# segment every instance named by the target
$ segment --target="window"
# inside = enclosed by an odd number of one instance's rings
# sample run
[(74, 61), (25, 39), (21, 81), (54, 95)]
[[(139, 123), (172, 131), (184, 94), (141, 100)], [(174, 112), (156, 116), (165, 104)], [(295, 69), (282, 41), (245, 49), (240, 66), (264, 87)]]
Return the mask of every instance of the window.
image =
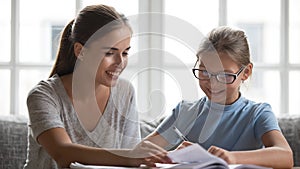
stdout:
[(103, 3), (114, 6), (117, 10), (121, 10), (131, 15), (138, 13), (138, 0), (132, 0), (121, 3), (114, 1), (79, 1), (67, 0), (63, 1), (57, 0), (44, 0), (46, 1), (32, 0), (25, 1), (17, 0), (13, 1), (0, 1), (0, 30), (2, 34), (0, 43), (0, 47), (2, 54), (0, 58), (0, 76), (3, 83), (0, 84), (0, 115), (7, 115), (11, 114), (28, 116), (26, 102), (28, 93), (40, 80), (47, 79), (55, 59), (58, 42), (61, 31), (68, 22), (75, 18), (76, 11), (78, 11), (85, 5), (99, 3)]
[[(297, 51), (297, 44), (299, 44), (300, 26), (300, 21), (299, 17), (300, 5), (298, 0), (287, 1), (275, 0), (276, 1), (266, 0), (247, 0), (243, 1), (235, 0), (224, 0), (205, 2), (199, 1), (191, 2), (184, 4), (166, 0), (165, 3), (165, 12), (184, 19), (193, 25), (197, 25), (197, 28), (206, 34), (210, 30), (219, 25), (228, 25), (238, 27), (244, 29), (248, 37), (250, 43), (252, 60), (254, 63), (254, 71), (250, 80), (242, 85), (242, 93), (247, 97), (255, 101), (270, 103), (274, 111), (277, 116), (291, 114), (300, 114), (296, 101), (299, 100), (299, 85), (300, 63), (299, 54)], [(187, 50), (180, 42), (165, 38), (164, 47), (166, 51), (175, 53), (173, 58), (182, 58), (187, 66), (191, 69), (191, 63), (188, 58), (189, 55), (193, 55), (193, 52)], [(182, 98), (173, 93), (177, 88), (172, 88), (167, 82), (165, 88), (168, 91), (165, 97), (178, 102)], [(164, 66), (169, 68), (174, 67), (173, 63), (165, 60)], [(267, 7), (269, 12), (264, 11)], [(174, 68), (179, 71), (179, 67)], [(181, 70), (187, 69), (182, 67)]]
[(289, 89), (287, 93), (289, 94), (288, 100), (289, 108), (289, 113), (292, 115), (298, 115), (300, 114), (298, 106), (298, 101), (300, 98), (300, 92), (299, 88), (300, 84), (300, 64), (299, 49), (298, 45), (300, 42), (300, 18), (298, 17), (300, 13), (300, 1), (298, 0), (290, 0), (289, 3), (289, 27), (287, 32), (289, 32), (288, 37), (288, 52), (286, 52), (289, 57), (289, 62), (287, 70), (289, 70), (289, 75), (288, 73), (289, 80), (288, 89)]
[(64, 29), (64, 25), (51, 25), (51, 60), (55, 60), (57, 51), (58, 50), (59, 40), (60, 34), (63, 30)]
[[(164, 83), (163, 87), (166, 100), (166, 114), (171, 113), (173, 108), (183, 99), (188, 100), (195, 100), (205, 95), (204, 94), (199, 87), (198, 82), (194, 77), (191, 70), (196, 60), (196, 54), (201, 38), (207, 34), (211, 29), (218, 26), (218, 10), (219, 2), (218, 0), (202, 1), (190, 1), (187, 3), (182, 3), (182, 0), (165, 0), (165, 14), (169, 15), (176, 18), (174, 23), (169, 25), (165, 24), (165, 33), (168, 34), (172, 31), (169, 30), (175, 29), (179, 27), (178, 33), (171, 35), (174, 37), (167, 36), (163, 38), (164, 49), (166, 53), (163, 60), (163, 66), (166, 72), (164, 75)], [(181, 33), (187, 35), (191, 34), (190, 40), (180, 38), (179, 31), (187, 31)], [(168, 20), (168, 15), (165, 20)], [(194, 39), (195, 43), (192, 43)]]
[(0, 88), (0, 114), (9, 114), (10, 106), (10, 89), (11, 83), (10, 68), (9, 64), (10, 60), (11, 50), (10, 52), (11, 46), (11, 40), (10, 36), (11, 32), (10, 25), (10, 10), (6, 10), (11, 8), (10, 7), (10, 1), (0, 1), (0, 30), (1, 34), (0, 49), (1, 53), (0, 62), (0, 75), (1, 79)]
[(0, 27), (1, 35), (0, 48), (2, 55), (0, 58), (0, 63), (3, 62), (9, 62), (10, 60), (10, 49), (11, 41), (10, 36), (11, 32), (10, 25), (10, 15), (11, 13), (9, 9), (11, 8), (11, 5), (9, 1), (0, 1)]
[[(41, 1), (35, 0), (21, 1), (15, 0), (17, 1), (0, 1), (0, 6), (2, 14), (0, 19), (2, 32), (3, 32), (4, 40), (1, 39), (1, 51), (3, 51), (3, 55), (0, 60), (0, 73), (4, 83), (1, 84), (1, 94), (0, 98), (1, 102), (0, 115), (19, 114), (27, 116), (26, 98), (29, 90), (41, 80), (48, 77), (53, 62), (53, 58), (51, 50), (52, 38), (52, 24), (64, 25), (74, 17), (75, 5), (71, 0), (61, 2), (58, 0), (51, 0)], [(32, 6), (39, 6), (33, 10)]]
[[(280, 108), (280, 100), (281, 92), (273, 92), (280, 89), (280, 71), (279, 73), (280, 54), (280, 0), (271, 1), (267, 0), (261, 1), (257, 0), (251, 1), (247, 0), (242, 2), (237, 0), (228, 0), (228, 25), (236, 26), (244, 29), (248, 37), (250, 43), (251, 59), (254, 65), (254, 72), (252, 76), (253, 77), (243, 89), (243, 94), (256, 101), (263, 102), (267, 102), (271, 104), (274, 111), (279, 116)], [(269, 70), (267, 65), (273, 66), (274, 70)], [(269, 7), (269, 13), (265, 12), (266, 7)], [(243, 6), (247, 6), (247, 8), (242, 8)], [(269, 6), (271, 2), (273, 6)], [(256, 12), (252, 12), (254, 8)]]
[(87, 6), (87, 5), (96, 4), (105, 4), (114, 7), (117, 11), (122, 13), (127, 17), (129, 17), (133, 15), (137, 15), (138, 13), (139, 7), (138, 9), (139, 3), (139, 1), (137, 0), (128, 0), (124, 1), (118, 0), (82, 0), (81, 3), (81, 8)]
[(10, 106), (10, 92), (11, 81), (10, 70), (8, 69), (2, 69), (4, 68), (0, 69), (0, 76), (2, 80), (2, 83), (0, 83), (0, 93), (1, 91), (0, 99), (1, 115), (7, 115), (9, 114)]
[[(191, 69), (196, 59), (195, 55), (201, 38), (218, 25), (229, 25), (239, 27), (245, 30), (249, 39), (254, 70), (253, 74), (249, 82), (245, 83), (242, 88), (243, 94), (256, 101), (263, 101), (271, 104), (276, 115), (300, 114), (297, 103), (300, 98), (300, 59), (298, 49), (300, 30), (300, 0), (246, 0), (242, 1), (234, 0), (191, 1), (184, 3), (180, 0), (145, 1), (131, 0), (126, 1), (116, 0), (67, 0), (63, 1), (55, 0), (29, 0), (25, 1), (14, 0), (12, 1), (0, 1), (0, 30), (2, 34), (0, 44), (1, 55), (0, 60), (0, 76), (3, 81), (0, 85), (0, 115), (19, 114), (27, 116), (26, 99), (28, 93), (39, 81), (48, 77), (55, 58), (60, 32), (69, 21), (74, 18), (76, 13), (86, 5), (101, 3), (112, 6), (130, 18), (135, 32), (146, 29), (148, 34), (134, 34), (131, 43), (129, 65), (122, 75), (133, 83), (137, 93), (138, 107), (142, 114), (142, 118), (156, 118), (170, 112), (181, 99), (196, 100), (204, 95), (200, 89), (197, 81), (193, 76)], [(136, 18), (148, 12), (156, 12), (157, 16), (151, 15), (138, 22)], [(151, 30), (159, 30), (162, 34), (151, 34)], [(192, 38), (184, 39), (185, 34), (189, 32)], [(191, 31), (185, 32), (186, 28), (180, 26), (185, 26)], [(33, 10), (32, 6), (37, 6)], [(268, 7), (268, 12), (264, 11)]]
[[(299, 18), (294, 16), (299, 14), (299, 1), (283, 1), (277, 0), (273, 1), (267, 0), (262, 1), (258, 0), (252, 1), (248, 1), (228, 0), (228, 25), (235, 25), (245, 29), (249, 37), (250, 45), (252, 52), (252, 59), (254, 63), (254, 78), (250, 80), (250, 87), (245, 90), (243, 90), (245, 94), (254, 100), (263, 101), (270, 103), (276, 115), (299, 114), (299, 110), (295, 107), (296, 103), (295, 102), (299, 94), (298, 87), (296, 89), (295, 85), (299, 85), (298, 78), (294, 75), (297, 75), (300, 67), (296, 65), (298, 56), (294, 53), (297, 40), (294, 39), (299, 31)], [(249, 24), (261, 25), (261, 29), (249, 30)], [(266, 8), (268, 8), (268, 13), (264, 12)], [(261, 37), (260, 41), (257, 41), (257, 37)], [(247, 8), (242, 8), (242, 6), (247, 6)], [(254, 8), (256, 12), (252, 12)], [(256, 47), (260, 45), (260, 49)]]

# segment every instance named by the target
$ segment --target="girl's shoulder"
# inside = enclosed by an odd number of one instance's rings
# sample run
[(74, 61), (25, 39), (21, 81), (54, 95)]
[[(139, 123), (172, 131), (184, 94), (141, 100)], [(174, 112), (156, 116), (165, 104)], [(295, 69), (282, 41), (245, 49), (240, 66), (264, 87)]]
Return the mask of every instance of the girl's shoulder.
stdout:
[(197, 112), (195, 111), (199, 112), (197, 111), (202, 107), (203, 107), (206, 102), (207, 101), (205, 97), (204, 97), (200, 99), (195, 101), (182, 100), (177, 106), (178, 109), (180, 109), (180, 111), (189, 112)]
[(253, 110), (258, 110), (256, 111), (260, 110), (271, 109), (271, 105), (269, 103), (265, 102), (258, 102), (244, 98), (243, 97), (243, 101), (245, 105), (245, 106), (251, 108)]
[(245, 99), (244, 100), (244, 105), (242, 109), (244, 113), (248, 114), (255, 118), (262, 117), (274, 116), (274, 113), (270, 104), (265, 102), (256, 102), (251, 100)]

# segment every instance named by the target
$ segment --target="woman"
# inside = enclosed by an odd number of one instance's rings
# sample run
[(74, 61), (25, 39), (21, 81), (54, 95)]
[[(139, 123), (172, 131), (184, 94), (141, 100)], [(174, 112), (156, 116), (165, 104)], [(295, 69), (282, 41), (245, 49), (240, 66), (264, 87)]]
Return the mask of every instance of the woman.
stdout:
[(111, 7), (103, 5), (86, 6), (78, 15), (76, 19), (70, 22), (65, 28), (62, 35), (55, 65), (48, 80), (42, 81), (30, 91), (27, 102), (30, 120), (29, 146), (27, 160), (24, 168), (52, 168), (69, 167), (70, 163), (75, 162), (86, 164), (109, 165), (138, 166), (142, 164), (153, 166), (155, 162), (164, 162), (169, 159), (165, 158), (166, 151), (150, 142), (145, 141), (140, 143), (140, 134), (133, 87), (129, 82), (119, 78), (120, 73), (126, 68), (130, 46), (131, 29), (125, 17), (117, 12)]
[[(147, 139), (163, 147), (174, 146), (186, 139), (178, 148), (184, 147), (194, 143), (198, 143), (212, 154), (221, 158), (230, 164), (251, 164), (265, 166), (273, 168), (291, 168), (293, 165), (293, 157), (292, 152), (287, 142), (281, 132), (278, 123), (270, 105), (266, 103), (257, 103), (243, 97), (240, 91), (240, 85), (251, 76), (253, 65), (250, 60), (250, 55), (248, 42), (244, 31), (223, 26), (212, 30), (209, 35), (200, 46), (197, 56), (197, 61), (193, 70), (194, 75), (199, 81), (200, 87), (206, 96), (194, 102), (183, 101), (178, 104), (171, 115), (162, 122), (155, 132), (149, 135)], [(180, 138), (179, 131), (183, 134)]]

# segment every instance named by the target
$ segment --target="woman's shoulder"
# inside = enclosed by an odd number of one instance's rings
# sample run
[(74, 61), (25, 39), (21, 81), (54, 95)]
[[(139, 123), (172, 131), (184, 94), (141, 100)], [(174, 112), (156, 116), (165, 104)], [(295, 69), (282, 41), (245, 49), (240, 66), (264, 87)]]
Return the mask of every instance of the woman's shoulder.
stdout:
[(115, 90), (119, 90), (117, 91), (124, 93), (122, 92), (130, 93), (134, 92), (134, 88), (131, 82), (126, 79), (120, 78), (119, 78), (115, 87), (112, 88)]
[(117, 86), (131, 86), (132, 87), (133, 86), (131, 82), (128, 80), (123, 78), (119, 78), (117, 82)]
[(38, 84), (31, 89), (28, 95), (38, 94), (42, 94), (53, 95), (51, 94), (56, 93), (57, 89), (61, 87), (62, 83), (61, 85), (60, 77), (57, 75), (55, 75), (45, 80), (41, 80)]

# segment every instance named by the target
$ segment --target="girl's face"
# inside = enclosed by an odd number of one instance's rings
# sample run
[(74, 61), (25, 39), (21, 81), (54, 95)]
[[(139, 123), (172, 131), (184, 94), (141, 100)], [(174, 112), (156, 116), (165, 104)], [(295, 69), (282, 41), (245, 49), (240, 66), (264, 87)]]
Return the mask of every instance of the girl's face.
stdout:
[(205, 70), (213, 75), (215, 75), (219, 73), (223, 75), (225, 73), (231, 73), (235, 74), (241, 71), (239, 75), (236, 78), (233, 83), (229, 84), (225, 84), (218, 81), (216, 76), (211, 76), (211, 78), (206, 80), (199, 80), (200, 87), (209, 99), (213, 102), (221, 104), (231, 104), (237, 100), (239, 96), (239, 88), (242, 81), (247, 79), (247, 76), (244, 75), (244, 71), (247, 67), (244, 69), (233, 60), (228, 54), (224, 53), (220, 53), (216, 54), (212, 52), (208, 52), (210, 53), (205, 53), (200, 56), (200, 61), (199, 70)]
[(124, 27), (114, 30), (110, 32), (100, 39), (93, 42), (86, 48), (82, 51), (83, 55), (82, 59), (83, 61), (87, 60), (85, 63), (87, 71), (88, 74), (93, 75), (90, 77), (95, 77), (95, 85), (103, 85), (109, 87), (115, 85), (118, 78), (121, 73), (127, 65), (128, 59), (128, 54), (130, 47), (131, 32), (128, 27)]

